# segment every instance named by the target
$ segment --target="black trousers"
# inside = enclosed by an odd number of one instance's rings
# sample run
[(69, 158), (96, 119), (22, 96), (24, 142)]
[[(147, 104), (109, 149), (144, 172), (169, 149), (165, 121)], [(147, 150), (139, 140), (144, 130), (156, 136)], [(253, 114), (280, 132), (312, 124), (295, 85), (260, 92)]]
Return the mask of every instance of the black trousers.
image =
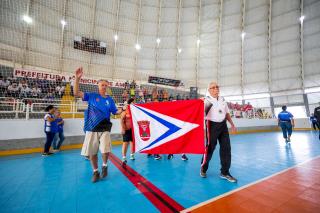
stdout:
[(313, 129), (316, 130), (317, 127), (319, 131), (320, 129), (320, 125), (319, 127), (320, 123), (319, 125), (320, 122), (312, 122)]
[(46, 132), (46, 141), (44, 147), (44, 153), (48, 153), (50, 149), (52, 143), (55, 135), (55, 133), (51, 132)]
[(206, 153), (203, 155), (201, 163), (202, 171), (205, 172), (208, 170), (209, 164), (218, 141), (220, 146), (220, 151), (221, 173), (225, 175), (229, 174), (229, 170), (231, 165), (231, 150), (230, 139), (226, 121), (225, 120), (222, 122), (218, 122), (206, 121), (206, 141), (207, 139)]

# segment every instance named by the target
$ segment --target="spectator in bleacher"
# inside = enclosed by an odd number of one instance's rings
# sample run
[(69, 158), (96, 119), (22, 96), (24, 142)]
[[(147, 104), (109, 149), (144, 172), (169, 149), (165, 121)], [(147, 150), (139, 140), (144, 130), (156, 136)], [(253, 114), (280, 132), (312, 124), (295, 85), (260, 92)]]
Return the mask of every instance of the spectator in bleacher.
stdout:
[(42, 156), (47, 156), (52, 154), (54, 153), (49, 152), (53, 139), (54, 138), (56, 129), (55, 128), (55, 121), (56, 119), (54, 115), (55, 109), (53, 105), (48, 105), (45, 110), (47, 113), (44, 117), (44, 129), (46, 136), (46, 141), (44, 146), (44, 150), (42, 154)]
[(136, 89), (136, 84), (135, 80), (133, 80), (130, 85), (130, 88)]
[(10, 84), (10, 82), (5, 78), (1, 76), (0, 79), (0, 91), (4, 96), (4, 92), (8, 90), (7, 89)]
[(153, 100), (158, 99), (158, 94), (157, 87), (154, 87), (152, 90), (152, 94), (151, 99)]
[[(57, 127), (57, 132), (55, 134), (52, 145), (55, 152), (59, 151), (62, 144), (64, 140), (65, 139), (63, 130), (64, 122), (63, 117), (62, 119), (60, 110), (56, 110), (55, 117), (56, 117)], [(59, 139), (59, 143), (58, 141)]]
[(158, 93), (157, 98), (159, 101), (160, 102), (164, 101), (163, 100), (163, 90), (159, 90)]
[(251, 104), (250, 103), (249, 101), (248, 103), (243, 105), (243, 111), (245, 112), (246, 116), (246, 117), (250, 118), (252, 116), (252, 112), (253, 108)]
[(146, 101), (142, 98), (137, 98), (135, 102), (138, 104), (146, 103), (144, 102)]
[(9, 95), (13, 97), (18, 97), (19, 93), (19, 88), (17, 83), (12, 83), (12, 84), (8, 86), (7, 90), (8, 94)]
[(163, 93), (163, 97), (164, 101), (168, 101), (169, 97), (169, 94), (167, 90), (164, 90)]
[(143, 95), (146, 100), (148, 97), (148, 91), (146, 87), (144, 87), (142, 91), (143, 91)]
[(8, 76), (7, 79), (11, 82), (16, 82), (17, 79), (18, 78), (12, 75), (10, 76)]
[(176, 96), (176, 100), (181, 100), (181, 98), (180, 94), (177, 94)]
[(125, 90), (126, 89), (129, 89), (129, 81), (127, 80), (124, 85)]
[(103, 160), (101, 172), (101, 177), (103, 178), (107, 176), (108, 172), (108, 167), (107, 163), (109, 155), (111, 151), (111, 142), (110, 133), (112, 125), (110, 121), (110, 114), (120, 114), (122, 110), (118, 110), (113, 99), (110, 96), (106, 95), (108, 84), (107, 80), (100, 80), (98, 83), (98, 92), (89, 93), (85, 92), (85, 93), (79, 90), (79, 83), (83, 75), (83, 71), (82, 67), (76, 70), (75, 75), (76, 76), (74, 84), (74, 95), (82, 98), (82, 100), (88, 102), (88, 110), (86, 114), (84, 125), (84, 130), (86, 131), (84, 144), (82, 148), (81, 155), (86, 156), (90, 156), (90, 159), (93, 171), (92, 182), (97, 182), (100, 178), (100, 174), (98, 168), (98, 155), (99, 148), (102, 155), (102, 160)]
[(55, 87), (55, 93), (57, 97), (61, 97), (61, 91), (60, 93), (61, 87), (59, 84)]
[(128, 100), (128, 93), (126, 89), (125, 88), (122, 94), (122, 99), (123, 101), (121, 102), (124, 102)]
[(51, 92), (47, 93), (44, 97), (44, 99), (51, 101), (55, 99), (55, 97), (53, 93)]
[(18, 86), (20, 89), (24, 86), (27, 86), (28, 88), (28, 82), (27, 84), (26, 80), (22, 79), (21, 81), (20, 79)]
[(142, 99), (140, 100), (144, 99), (144, 95), (142, 86), (140, 86), (140, 90), (139, 88), (138, 93), (139, 99)]
[(31, 92), (31, 90), (25, 83), (20, 90), (20, 98), (28, 98)]
[(236, 102), (234, 106), (234, 109), (237, 110), (241, 110), (241, 105), (240, 105)]
[(35, 86), (32, 88), (31, 95), (33, 98), (39, 98), (41, 94), (41, 90), (42, 89), (38, 88), (38, 86)]

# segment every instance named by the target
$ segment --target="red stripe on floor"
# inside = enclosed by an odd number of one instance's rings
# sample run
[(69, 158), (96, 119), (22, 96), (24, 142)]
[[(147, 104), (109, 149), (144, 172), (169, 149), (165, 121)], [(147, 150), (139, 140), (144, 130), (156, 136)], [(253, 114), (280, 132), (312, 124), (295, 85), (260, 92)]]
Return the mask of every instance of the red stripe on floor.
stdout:
[(130, 167), (128, 166), (129, 165), (123, 166), (121, 160), (114, 155), (110, 153), (110, 159), (113, 164), (128, 178), (130, 182), (132, 182), (135, 187), (140, 190), (140, 191), (158, 210), (162, 212), (178, 212), (184, 209), (186, 209), (170, 197), (145, 178), (138, 173)]

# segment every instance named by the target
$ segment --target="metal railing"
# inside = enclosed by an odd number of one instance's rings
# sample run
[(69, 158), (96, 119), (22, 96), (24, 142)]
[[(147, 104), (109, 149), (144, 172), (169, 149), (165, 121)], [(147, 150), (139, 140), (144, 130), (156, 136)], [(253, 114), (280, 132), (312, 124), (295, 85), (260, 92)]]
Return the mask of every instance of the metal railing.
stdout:
[[(33, 98), (16, 99), (14, 98), (0, 97), (0, 120), (5, 118), (10, 119), (25, 119), (27, 120), (31, 118), (41, 118), (46, 112), (43, 110), (50, 104), (54, 106), (60, 110), (62, 114), (67, 115), (71, 118), (76, 118), (82, 117), (78, 115), (82, 115), (87, 108), (87, 102), (82, 101), (81, 99), (73, 100), (67, 101), (69, 100), (49, 100)], [(123, 104), (119, 104), (118, 107), (122, 107)], [(118, 116), (113, 116), (113, 118), (118, 118)]]

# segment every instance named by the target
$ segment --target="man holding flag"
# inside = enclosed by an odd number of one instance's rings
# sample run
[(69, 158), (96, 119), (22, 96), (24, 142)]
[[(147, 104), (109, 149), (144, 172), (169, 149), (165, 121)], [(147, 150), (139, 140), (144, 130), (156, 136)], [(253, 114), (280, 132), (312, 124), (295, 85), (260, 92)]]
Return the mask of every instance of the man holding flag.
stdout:
[(220, 177), (227, 180), (231, 182), (237, 182), (237, 179), (232, 176), (229, 171), (231, 164), (231, 148), (229, 134), (226, 120), (231, 124), (231, 128), (234, 133), (236, 130), (235, 126), (231, 118), (227, 104), (223, 97), (219, 96), (219, 87), (216, 82), (211, 82), (209, 86), (206, 96), (204, 99), (205, 103), (205, 111), (206, 133), (206, 151), (203, 156), (201, 165), (200, 174), (201, 177), (206, 178), (206, 173), (208, 169), (210, 161), (218, 141), (220, 145), (220, 150), (221, 172)]

